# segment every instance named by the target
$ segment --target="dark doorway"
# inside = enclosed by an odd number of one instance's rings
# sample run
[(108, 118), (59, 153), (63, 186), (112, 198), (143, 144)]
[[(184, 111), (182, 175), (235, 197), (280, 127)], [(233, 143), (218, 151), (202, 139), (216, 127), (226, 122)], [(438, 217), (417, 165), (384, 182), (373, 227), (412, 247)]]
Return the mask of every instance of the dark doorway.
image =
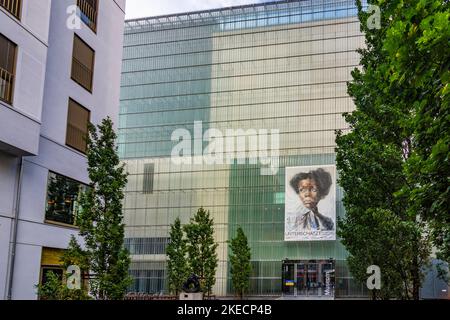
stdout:
[(335, 278), (335, 264), (334, 260), (284, 260), (282, 266), (282, 291), (284, 295), (295, 296), (326, 297), (334, 298)]

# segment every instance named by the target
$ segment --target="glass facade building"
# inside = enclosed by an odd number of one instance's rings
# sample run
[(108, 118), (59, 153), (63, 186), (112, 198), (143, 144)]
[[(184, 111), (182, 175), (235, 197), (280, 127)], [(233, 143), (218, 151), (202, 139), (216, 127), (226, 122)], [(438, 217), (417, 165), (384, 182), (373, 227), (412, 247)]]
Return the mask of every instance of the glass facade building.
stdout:
[[(346, 265), (346, 250), (339, 241), (285, 241), (285, 184), (287, 167), (335, 165), (335, 130), (349, 130), (341, 113), (352, 111), (354, 105), (347, 93), (347, 83), (351, 78), (351, 72), (359, 63), (359, 56), (355, 50), (364, 45), (354, 1), (309, 0), (305, 1), (282, 1), (126, 21), (125, 32), (119, 134), (119, 151), (130, 175), (124, 203), (126, 230), (126, 244), (132, 254), (131, 273), (135, 280), (131, 292), (167, 293), (165, 252), (170, 226), (177, 217), (186, 224), (200, 206), (208, 210), (214, 219), (219, 261), (214, 290), (215, 295), (232, 295), (228, 256), (229, 252), (227, 241), (235, 236), (237, 227), (241, 226), (248, 237), (252, 252), (251, 295), (274, 296), (285, 294), (301, 294), (301, 276), (315, 274), (325, 283), (325, 270), (333, 270), (332, 284), (335, 297), (365, 296), (364, 287), (353, 280)], [(261, 175), (262, 165), (251, 161), (251, 151), (260, 151), (261, 144), (245, 146), (248, 156), (244, 164), (237, 156), (231, 162), (210, 164), (200, 161), (178, 164), (170, 156), (179, 141), (171, 136), (180, 128), (191, 134), (193, 145), (205, 148), (209, 145), (195, 133), (200, 121), (202, 133), (210, 129), (226, 130), (279, 130), (279, 170), (271, 175)], [(342, 189), (334, 184), (336, 216), (341, 217), (345, 214), (342, 202)], [(316, 290), (308, 294), (324, 294)], [(294, 285), (288, 284), (294, 276)], [(224, 147), (223, 156), (229, 155)]]

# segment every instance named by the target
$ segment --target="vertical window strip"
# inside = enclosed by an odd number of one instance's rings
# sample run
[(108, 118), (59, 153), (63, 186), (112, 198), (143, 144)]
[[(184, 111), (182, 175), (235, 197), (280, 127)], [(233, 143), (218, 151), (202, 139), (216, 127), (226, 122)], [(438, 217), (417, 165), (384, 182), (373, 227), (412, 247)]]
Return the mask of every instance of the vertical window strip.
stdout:
[(153, 163), (149, 163), (151, 164), (145, 164), (144, 167), (143, 186), (143, 192), (146, 194), (153, 194), (154, 186), (154, 168), (155, 168)]
[(71, 147), (72, 147), (81, 152), (86, 153), (87, 145), (86, 140), (88, 132), (88, 125), (90, 116), (90, 112), (82, 106), (70, 98), (69, 102), (68, 119), (67, 123), (66, 144)]
[(0, 99), (8, 103), (8, 104), (12, 104), (15, 73), (16, 53), (17, 45), (12, 42), (1, 34), (0, 35)]

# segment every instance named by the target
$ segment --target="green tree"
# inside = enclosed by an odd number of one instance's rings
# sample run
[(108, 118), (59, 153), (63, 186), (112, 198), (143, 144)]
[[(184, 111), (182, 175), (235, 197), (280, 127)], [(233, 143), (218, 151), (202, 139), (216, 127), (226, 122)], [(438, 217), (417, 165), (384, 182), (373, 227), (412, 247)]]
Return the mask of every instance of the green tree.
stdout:
[(231, 250), (230, 258), (231, 270), (230, 270), (232, 281), (233, 287), (238, 296), (242, 300), (244, 293), (248, 290), (249, 286), (249, 280), (251, 273), (252, 268), (251, 265), (251, 250), (248, 244), (248, 240), (242, 228), (239, 226), (237, 230), (237, 234), (235, 238), (232, 239), (230, 243), (230, 252)]
[(215, 275), (218, 264), (217, 249), (218, 245), (214, 240), (214, 222), (212, 218), (210, 218), (210, 213), (202, 208), (200, 208), (197, 212), (195, 216), (191, 219), (190, 224), (183, 226), (186, 233), (187, 243), (188, 262), (190, 267), (190, 270), (197, 275), (200, 279), (202, 290), (209, 297), (216, 280)]
[[(432, 107), (432, 99), (443, 99), (442, 75), (448, 72), (448, 32), (445, 36), (447, 48), (443, 48), (443, 39), (436, 35), (436, 46), (430, 51), (418, 52), (422, 36), (426, 37), (433, 33), (432, 28), (449, 29), (442, 22), (442, 15), (448, 19), (448, 5), (441, 1), (403, 1), (399, 0), (385, 1), (368, 1), (381, 7), (381, 29), (369, 29), (367, 22), (372, 14), (362, 11), (361, 2), (357, 1), (362, 31), (365, 35), (366, 47), (360, 51), (362, 68), (352, 71), (353, 80), (348, 87), (348, 93), (353, 97), (356, 107), (354, 112), (344, 115), (351, 129), (349, 133), (338, 132), (337, 143), (337, 165), (340, 175), (340, 184), (345, 190), (344, 204), (348, 215), (340, 222), (339, 234), (350, 254), (349, 265), (352, 272), (359, 281), (366, 281), (365, 269), (373, 263), (382, 268), (383, 290), (373, 293), (375, 297), (419, 298), (423, 267), (427, 265), (430, 252), (430, 227), (436, 245), (436, 227), (428, 216), (433, 205), (419, 200), (424, 198), (423, 186), (427, 178), (431, 178), (430, 183), (447, 181), (447, 185), (436, 189), (448, 191), (448, 174), (438, 170), (422, 175), (418, 173), (420, 167), (426, 165), (419, 160), (421, 134), (425, 128), (417, 124), (423, 122), (423, 111), (420, 117), (420, 109)], [(449, 121), (438, 112), (435, 119), (440, 125)], [(431, 58), (441, 53), (431, 51), (443, 49), (441, 60)], [(435, 193), (437, 204), (443, 203), (442, 196)], [(429, 18), (435, 15), (431, 20), (439, 26), (432, 27)], [(433, 83), (439, 84), (436, 92)], [(446, 71), (439, 75), (441, 68)], [(443, 227), (440, 234), (446, 233)]]
[(450, 217), (448, 209), (450, 205), (450, 105), (450, 44), (450, 2), (439, 0), (415, 0), (406, 2), (396, 1), (388, 13), (393, 17), (383, 42), (383, 48), (389, 58), (385, 66), (386, 80), (386, 89), (395, 94), (394, 103), (403, 106), (407, 115), (403, 120), (410, 129), (410, 138), (405, 145), (410, 155), (405, 164), (404, 168), (410, 187), (402, 190), (411, 205), (411, 210), (419, 214), (421, 219), (430, 227), (434, 246), (438, 249), (438, 257), (450, 263)]
[(124, 229), (122, 209), (122, 201), (124, 197), (123, 190), (127, 182), (127, 175), (124, 168), (120, 163), (115, 142), (117, 137), (113, 129), (113, 124), (110, 118), (107, 118), (96, 128), (90, 124), (87, 140), (87, 150), (88, 170), (90, 181), (90, 187), (80, 200), (80, 210), (78, 218), (78, 224), (80, 228), (80, 234), (85, 242), (84, 253), (88, 262), (89, 270), (92, 274), (90, 281), (90, 291), (98, 299), (106, 299), (111, 300), (122, 299), (131, 281), (128, 272), (130, 261), (129, 255), (124, 246)]
[(184, 239), (183, 230), (181, 226), (180, 218), (177, 218), (171, 226), (170, 237), (170, 242), (167, 247), (166, 253), (168, 258), (168, 273), (169, 291), (177, 296), (182, 290), (183, 285), (186, 281), (189, 275), (189, 271), (186, 259), (186, 240)]

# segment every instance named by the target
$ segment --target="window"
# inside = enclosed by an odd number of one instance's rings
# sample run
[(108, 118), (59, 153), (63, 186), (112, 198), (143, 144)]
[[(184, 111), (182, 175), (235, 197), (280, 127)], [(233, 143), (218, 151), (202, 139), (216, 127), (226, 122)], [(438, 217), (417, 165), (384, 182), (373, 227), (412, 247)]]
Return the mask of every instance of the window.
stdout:
[(16, 50), (17, 46), (12, 42), (1, 34), (0, 35), (0, 99), (12, 105), (13, 95), (14, 76), (15, 70)]
[(143, 186), (143, 192), (146, 194), (152, 194), (153, 192), (154, 178), (154, 165), (153, 163), (151, 164), (145, 164), (144, 167)]
[(63, 277), (63, 269), (61, 268), (49, 266), (50, 267), (43, 266), (41, 270), (41, 285), (43, 285), (47, 284), (48, 280), (49, 273), (51, 272), (55, 275), (62, 281)]
[(0, 6), (10, 13), (18, 19), (20, 20), (21, 6), (21, 0), (0, 0)]
[(69, 101), (68, 116), (66, 136), (66, 145), (67, 145), (81, 152), (86, 153), (87, 145), (86, 139), (88, 134), (88, 125), (90, 117), (90, 112), (82, 106), (73, 100), (71, 98)]
[(92, 92), (93, 78), (94, 61), (95, 57), (95, 52), (80, 38), (76, 34), (74, 38), (73, 51), (73, 56), (71, 78), (76, 82), (90, 92)]
[(46, 214), (45, 219), (48, 221), (61, 223), (69, 225), (76, 225), (76, 218), (79, 208), (79, 199), (82, 193), (86, 192), (88, 187), (85, 185), (64, 176), (51, 172), (50, 173), (48, 179), (47, 195)]
[(171, 238), (124, 238), (124, 244), (125, 248), (129, 251), (131, 255), (149, 255), (162, 254), (166, 254), (166, 249), (169, 242)]
[[(49, 279), (49, 273), (52, 272), (62, 283), (67, 282), (67, 277), (68, 275), (66, 269), (64, 269), (64, 265), (63, 257), (67, 250), (43, 247), (41, 257), (41, 266), (40, 285), (44, 285), (48, 283)], [(88, 280), (89, 274), (81, 270), (81, 287), (87, 294), (89, 286)], [(44, 295), (39, 297), (40, 300), (44, 300), (54, 298), (46, 296), (45, 297), (45, 292), (42, 292)]]
[(92, 31), (96, 32), (97, 24), (98, 1), (99, 0), (77, 0), (77, 5), (80, 10), (80, 17), (81, 19)]

